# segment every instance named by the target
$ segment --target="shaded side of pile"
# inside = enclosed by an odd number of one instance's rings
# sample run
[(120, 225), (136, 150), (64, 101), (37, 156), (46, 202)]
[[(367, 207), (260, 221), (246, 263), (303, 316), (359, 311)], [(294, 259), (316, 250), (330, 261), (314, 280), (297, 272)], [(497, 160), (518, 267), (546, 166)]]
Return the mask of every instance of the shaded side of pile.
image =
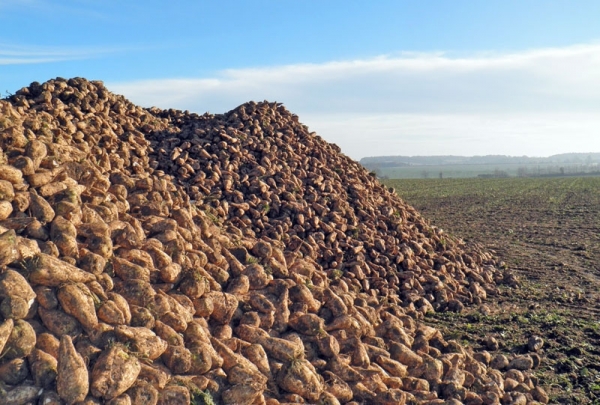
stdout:
[(194, 115), (171, 110), (143, 109), (107, 91), (100, 82), (58, 79), (24, 88), (0, 106), (0, 403), (12, 404), (44, 403), (177, 404), (198, 403), (251, 404), (317, 403), (321, 404), (486, 403), (534, 403), (545, 398), (528, 371), (540, 361), (536, 356), (494, 357), (486, 352), (474, 354), (419, 321), (423, 313), (437, 309), (461, 310), (462, 303), (478, 302), (495, 291), (494, 282), (502, 277), (488, 252), (469, 250), (433, 227), (338, 150), (307, 131), (292, 114), (274, 103), (248, 103), (225, 115)]
[(150, 134), (149, 138), (153, 147), (152, 159), (159, 164), (157, 168), (174, 175), (197, 205), (251, 237), (267, 238), (283, 242), (288, 250), (297, 251), (312, 259), (327, 272), (330, 278), (341, 277), (353, 288), (363, 291), (373, 289), (393, 303), (401, 303), (411, 313), (438, 310), (460, 310), (462, 303), (480, 303), (489, 293), (496, 294), (495, 283), (504, 277), (496, 268), (494, 258), (482, 249), (470, 249), (431, 226), (411, 207), (406, 204), (392, 191), (385, 188), (358, 163), (341, 154), (339, 148), (322, 140), (299, 122), (297, 117), (278, 104), (250, 102), (224, 115), (201, 117), (179, 111), (155, 111), (157, 115), (168, 119), (171, 125), (167, 131)]

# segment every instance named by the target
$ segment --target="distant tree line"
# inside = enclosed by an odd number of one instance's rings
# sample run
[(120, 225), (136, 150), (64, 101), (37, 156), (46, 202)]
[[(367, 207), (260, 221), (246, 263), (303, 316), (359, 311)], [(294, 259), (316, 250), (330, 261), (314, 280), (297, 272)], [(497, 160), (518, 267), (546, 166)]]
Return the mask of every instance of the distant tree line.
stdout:
[(600, 153), (567, 153), (544, 157), (513, 156), (499, 155), (473, 156), (455, 156), (451, 155), (435, 156), (389, 156), (367, 157), (360, 160), (361, 164), (370, 169), (377, 168), (414, 166), (423, 165), (442, 165), (465, 164), (486, 164), (491, 165), (500, 164), (521, 164), (525, 165), (540, 164), (545, 164), (570, 165), (575, 164), (590, 165), (596, 163), (600, 164)]
[(560, 165), (529, 167), (522, 166), (517, 169), (517, 177), (529, 177), (552, 176), (569, 176), (587, 174), (600, 174), (600, 164), (596, 163), (589, 164), (575, 164), (558, 166)]

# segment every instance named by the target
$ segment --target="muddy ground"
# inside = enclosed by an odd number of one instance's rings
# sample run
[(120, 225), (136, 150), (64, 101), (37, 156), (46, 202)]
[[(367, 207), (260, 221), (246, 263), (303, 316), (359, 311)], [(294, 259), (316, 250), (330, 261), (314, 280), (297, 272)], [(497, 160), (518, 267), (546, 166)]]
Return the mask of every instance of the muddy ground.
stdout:
[(486, 348), (485, 338), (492, 336), (500, 342), (499, 352), (525, 352), (529, 338), (535, 334), (545, 340), (541, 352), (543, 360), (535, 374), (550, 396), (552, 404), (600, 404), (600, 177), (588, 178), (513, 179), (386, 180), (386, 184), (394, 187), (402, 197), (416, 208), (435, 225), (471, 243), (480, 243), (491, 249), (520, 280), (520, 288), (501, 287), (501, 296), (490, 297), (482, 307), (468, 308), (461, 314), (442, 313), (429, 316), (427, 320), (448, 334), (477, 349)]

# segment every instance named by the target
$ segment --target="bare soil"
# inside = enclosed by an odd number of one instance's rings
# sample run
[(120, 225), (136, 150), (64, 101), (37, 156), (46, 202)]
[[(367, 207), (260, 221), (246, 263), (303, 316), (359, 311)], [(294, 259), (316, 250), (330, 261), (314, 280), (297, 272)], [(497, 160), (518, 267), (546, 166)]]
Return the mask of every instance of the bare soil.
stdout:
[(529, 338), (534, 335), (542, 337), (544, 344), (540, 352), (543, 359), (536, 373), (540, 383), (550, 394), (552, 404), (600, 404), (600, 177), (590, 178), (509, 179), (388, 180), (386, 184), (394, 187), (403, 199), (412, 205), (435, 225), (470, 243), (481, 244), (492, 250), (520, 279), (519, 288), (502, 287), (500, 295), (488, 299), (483, 306), (468, 308), (461, 313), (436, 313), (427, 318), (430, 324), (442, 329), (445, 336), (453, 336), (476, 349), (489, 349), (485, 343), (486, 337), (493, 336), (501, 343), (498, 352), (511, 353), (525, 352)]

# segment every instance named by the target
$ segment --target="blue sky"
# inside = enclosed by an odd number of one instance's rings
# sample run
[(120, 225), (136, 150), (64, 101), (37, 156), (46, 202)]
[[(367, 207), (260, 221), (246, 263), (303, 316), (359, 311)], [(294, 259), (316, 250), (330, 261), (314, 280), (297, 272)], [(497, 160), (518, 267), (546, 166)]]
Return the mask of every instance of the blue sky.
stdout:
[(13, 92), (33, 81), (44, 81), (50, 78), (80, 76), (104, 81), (110, 89), (143, 106), (174, 107), (199, 112), (223, 112), (251, 99), (280, 101), (299, 116), (304, 123), (354, 158), (386, 154), (502, 154), (543, 156), (556, 153), (600, 151), (600, 1), (333, 1), (172, 1), (100, 1), (0, 0), (0, 92)]

